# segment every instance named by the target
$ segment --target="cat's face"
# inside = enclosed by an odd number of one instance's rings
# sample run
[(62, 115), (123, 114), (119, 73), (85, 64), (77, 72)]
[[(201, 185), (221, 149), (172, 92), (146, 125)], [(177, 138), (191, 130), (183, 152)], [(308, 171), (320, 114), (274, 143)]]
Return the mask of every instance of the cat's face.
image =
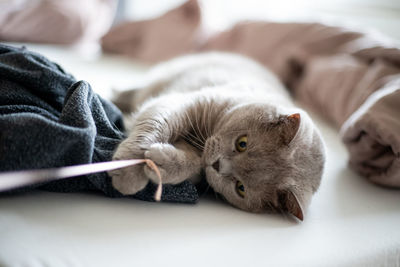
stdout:
[(308, 117), (305, 113), (298, 113), (281, 115), (273, 108), (261, 105), (247, 105), (230, 110), (225, 116), (215, 133), (206, 142), (203, 158), (206, 168), (206, 178), (211, 187), (233, 205), (241, 209), (253, 212), (271, 211), (275, 210), (286, 211), (302, 220), (304, 211), (308, 205), (312, 195), (318, 188), (323, 170), (324, 158), (323, 145), (320, 137)]

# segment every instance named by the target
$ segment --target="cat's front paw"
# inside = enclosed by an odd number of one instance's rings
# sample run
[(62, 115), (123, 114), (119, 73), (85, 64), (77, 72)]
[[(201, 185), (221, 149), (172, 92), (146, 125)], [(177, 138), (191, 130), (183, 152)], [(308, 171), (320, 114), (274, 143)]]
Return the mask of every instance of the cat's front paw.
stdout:
[(130, 167), (122, 168), (107, 172), (112, 178), (112, 186), (116, 189), (121, 193), (125, 195), (132, 195), (142, 190), (146, 186), (149, 181), (148, 177), (144, 174), (143, 169), (143, 164), (138, 164), (140, 165), (135, 165)]
[[(152, 145), (145, 153), (145, 158), (153, 161), (157, 166), (160, 172), (164, 184), (165, 183), (175, 183), (180, 182), (179, 175), (180, 164), (179, 163), (179, 152), (174, 146), (170, 144), (157, 143)], [(144, 169), (144, 173), (155, 183), (159, 183), (159, 180), (154, 170), (145, 165)]]

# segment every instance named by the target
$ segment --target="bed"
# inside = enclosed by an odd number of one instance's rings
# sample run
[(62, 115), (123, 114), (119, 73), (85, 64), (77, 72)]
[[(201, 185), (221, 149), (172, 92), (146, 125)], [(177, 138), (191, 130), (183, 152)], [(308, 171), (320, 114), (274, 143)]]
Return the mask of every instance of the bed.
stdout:
[[(108, 198), (96, 193), (54, 193), (41, 191), (5, 196), (0, 196), (0, 266), (199, 266), (400, 266), (400, 231), (398, 225), (400, 218), (400, 195), (398, 191), (375, 186), (356, 174), (347, 167), (347, 152), (339, 137), (337, 130), (313, 114), (325, 140), (327, 149), (327, 162), (320, 189), (314, 197), (303, 223), (286, 216), (277, 214), (250, 214), (232, 207), (210, 194), (203, 195), (197, 204), (153, 203), (124, 198)], [(30, 49), (37, 51), (58, 62), (78, 79), (84, 79), (91, 83), (95, 91), (105, 98), (110, 98), (112, 89), (140, 85), (143, 71), (148, 67), (119, 57), (102, 55), (98, 53), (90, 54), (76, 48), (26, 44)]]

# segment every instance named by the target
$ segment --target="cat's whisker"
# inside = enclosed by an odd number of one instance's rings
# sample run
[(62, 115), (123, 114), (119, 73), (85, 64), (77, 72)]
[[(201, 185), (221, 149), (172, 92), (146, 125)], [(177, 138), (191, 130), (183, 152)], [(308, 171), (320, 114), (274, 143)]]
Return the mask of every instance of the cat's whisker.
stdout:
[(193, 130), (196, 135), (200, 136), (198, 132), (197, 131), (197, 127), (195, 127), (195, 125), (197, 126), (197, 118), (196, 109), (194, 109), (194, 116), (193, 116), (195, 120), (193, 125), (193, 122), (190, 117), (190, 116), (188, 117), (191, 123)]
[(223, 201), (225, 201), (222, 199), (222, 195), (219, 194), (214, 191), (215, 198), (218, 200)]
[(193, 140), (185, 136), (182, 136), (183, 139), (187, 142), (191, 144), (196, 147), (196, 148), (201, 149), (201, 145), (200, 145)]
[[(194, 126), (192, 121), (189, 115), (190, 114), (185, 113), (186, 116), (188, 120), (195, 135), (193, 135), (189, 132), (188, 132), (192, 137), (193, 138), (192, 141), (196, 140), (196, 143), (200, 145), (201, 148), (199, 149), (204, 150), (204, 148), (205, 140), (203, 140), (201, 138), (202, 135), (200, 130), (199, 128)], [(197, 117), (195, 113), (195, 118)], [(197, 119), (196, 120), (197, 122)], [(204, 136), (203, 138), (204, 139)]]
[(271, 211), (276, 211), (276, 207), (270, 202), (268, 200), (267, 204)]
[[(195, 127), (194, 126), (192, 121), (188, 113), (186, 112), (185, 111), (185, 115), (188, 120), (188, 121), (190, 124), (191, 128), (193, 131), (195, 135), (199, 135), (198, 134)], [(197, 136), (193, 136), (196, 138), (197, 140)], [(199, 141), (201, 141), (200, 139)]]
[[(204, 150), (204, 145), (203, 145), (199, 143), (198, 142), (198, 141), (195, 136), (194, 136), (189, 132), (185, 134), (180, 134), (180, 138), (181, 137), (185, 140), (192, 144), (197, 148), (200, 150)], [(195, 139), (192, 139), (193, 138)]]
[(181, 136), (185, 136), (187, 135), (189, 137), (194, 139), (191, 140), (196, 140), (196, 136), (194, 135), (190, 132), (187, 132), (183, 135), (181, 133)]
[(185, 133), (190, 136), (190, 137), (194, 139), (190, 139), (197, 142), (195, 143), (197, 143), (204, 147), (204, 142), (202, 142), (202, 140), (198, 138), (199, 137), (195, 135), (190, 132)]
[(210, 137), (209, 124), (209, 118), (210, 114), (209, 105), (207, 105), (204, 109), (204, 128), (206, 135), (207, 139), (208, 138)]
[(209, 104), (208, 105), (208, 110), (207, 110), (208, 112), (206, 118), (207, 116), (206, 125), (207, 135), (208, 137), (212, 136), (212, 131), (211, 116), (213, 109), (213, 105)]
[(203, 149), (204, 151), (204, 147), (202, 145), (191, 139), (187, 140), (197, 148), (202, 151)]
[[(205, 109), (203, 109), (203, 114), (202, 112), (201, 117), (199, 117), (200, 121), (199, 125), (198, 123), (198, 128), (201, 135), (202, 141), (204, 144), (207, 138), (207, 135), (205, 129), (205, 118), (204, 113)], [(200, 125), (201, 127), (203, 129), (200, 129)]]
[(209, 104), (208, 107), (207, 122), (207, 126), (206, 128), (208, 133), (207, 134), (209, 138), (212, 134), (212, 130), (211, 132), (212, 127), (211, 114), (213, 114), (214, 105)]
[(206, 189), (204, 191), (200, 196), (201, 197), (205, 196), (208, 192), (211, 187), (210, 185), (207, 185)]
[[(200, 128), (199, 129), (199, 125), (198, 118), (197, 109), (193, 109), (195, 110), (195, 116), (194, 114), (196, 125), (198, 132), (197, 132), (201, 141), (204, 143), (205, 141), (205, 139)], [(200, 117), (199, 119), (201, 119)]]
[(209, 135), (208, 136), (207, 125), (207, 109), (205, 108), (203, 109), (202, 120), (202, 125), (205, 135), (206, 139), (205, 137), (204, 141), (205, 142), (207, 138)]

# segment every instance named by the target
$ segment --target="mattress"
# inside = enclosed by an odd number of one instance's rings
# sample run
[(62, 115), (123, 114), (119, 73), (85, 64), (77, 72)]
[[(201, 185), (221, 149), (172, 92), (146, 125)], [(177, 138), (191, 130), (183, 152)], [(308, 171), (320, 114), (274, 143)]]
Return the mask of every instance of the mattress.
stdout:
[[(320, 189), (315, 195), (303, 223), (279, 214), (251, 214), (232, 207), (210, 194), (202, 196), (198, 204), (151, 203), (130, 199), (111, 199), (95, 193), (52, 193), (41, 191), (0, 197), (0, 266), (198, 266), (400, 266), (400, 195), (398, 191), (375, 186), (353, 172), (346, 165), (348, 155), (336, 130), (319, 118), (317, 114), (312, 114), (324, 137), (327, 149), (327, 162)], [(95, 91), (108, 99), (112, 93), (111, 89), (132, 86), (140, 86), (146, 67), (121, 58), (86, 53), (61, 47), (28, 45), (30, 49), (40, 52), (62, 65), (78, 79), (84, 79), (91, 83)]]

